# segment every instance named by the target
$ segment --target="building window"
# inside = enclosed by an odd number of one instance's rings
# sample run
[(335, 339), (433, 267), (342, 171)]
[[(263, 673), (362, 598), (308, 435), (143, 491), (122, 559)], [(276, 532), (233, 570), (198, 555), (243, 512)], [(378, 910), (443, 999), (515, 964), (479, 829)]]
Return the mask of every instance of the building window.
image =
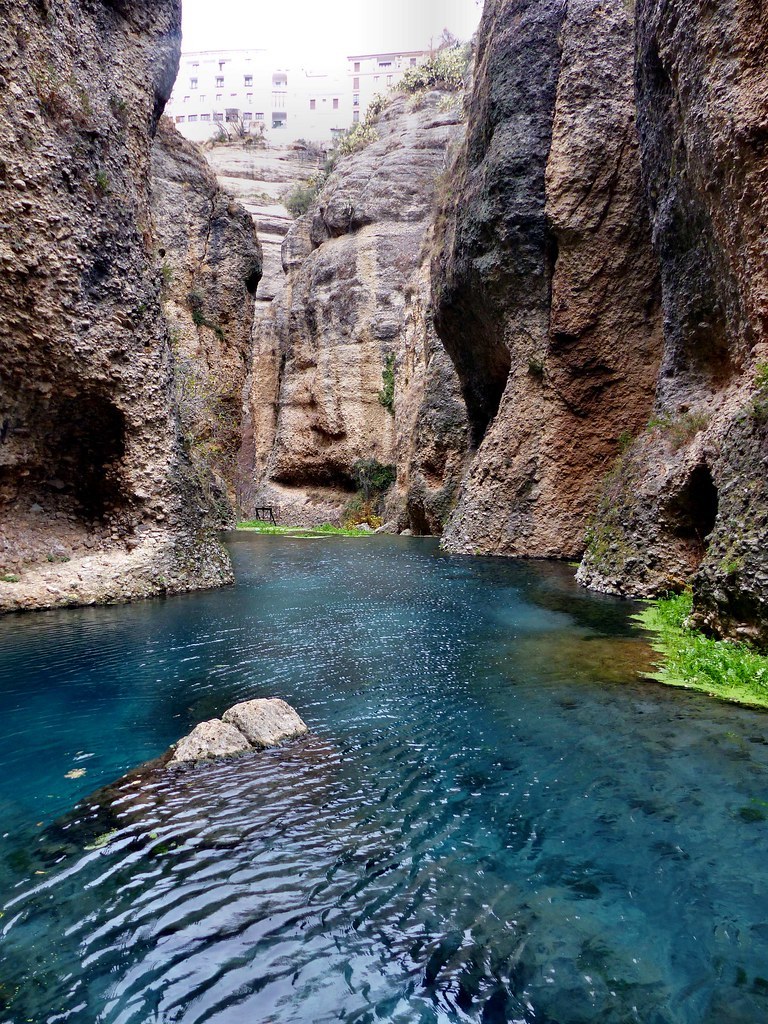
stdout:
[(393, 77), (392, 75), (388, 75), (387, 78), (387, 85), (391, 85), (393, 82)]
[(315, 110), (316, 108), (316, 100), (314, 99), (310, 99), (310, 110)]
[(226, 121), (231, 123), (237, 121), (239, 117), (239, 110), (235, 108), (227, 108), (226, 113)]
[(353, 123), (359, 123), (360, 119), (360, 111), (358, 110), (354, 110), (353, 113)]
[(417, 64), (417, 60), (415, 57), (411, 57), (413, 58), (410, 58), (410, 66), (414, 68)]
[(374, 85), (378, 84), (380, 80), (380, 76), (376, 75), (373, 78)]
[(197, 122), (198, 120), (198, 115), (196, 114), (190, 114), (188, 117), (188, 122), (192, 123), (193, 122)]
[(360, 68), (361, 68), (360, 62), (354, 62), (354, 72), (356, 73), (360, 72)]
[(183, 102), (185, 103), (189, 102), (190, 97), (187, 95), (186, 94), (183, 98)]
[(253, 118), (257, 121), (264, 121), (264, 113), (262, 112), (256, 112)]
[(179, 115), (177, 116), (176, 117), (176, 123), (184, 123), (185, 121), (185, 116), (183, 115)]
[(203, 94), (199, 94), (199, 103), (204, 104), (206, 100), (206, 96)]
[(360, 78), (358, 77), (354, 77), (353, 80), (353, 90), (359, 90), (360, 88)]
[(223, 88), (224, 84), (224, 77), (222, 76), (216, 76), (216, 87), (219, 88)]
[(252, 112), (248, 111), (244, 111), (242, 117), (243, 121), (245, 122), (249, 122), (252, 120), (253, 116)]
[(223, 114), (218, 112), (214, 112), (213, 117), (213, 121), (216, 122), (221, 122), (225, 119)]
[(246, 98), (249, 103), (252, 103), (253, 101), (253, 95), (252, 93), (248, 93)]
[(353, 106), (355, 107), (359, 107), (360, 103), (360, 98), (359, 94), (357, 94), (353, 96)]
[(190, 89), (195, 91), (198, 87), (198, 78), (194, 77), (190, 79)]
[(217, 94), (216, 95), (216, 101), (221, 101), (223, 98), (223, 94), (219, 93)]
[(285, 128), (287, 124), (287, 114), (284, 112), (273, 112), (272, 117), (272, 129)]
[(202, 113), (200, 117), (201, 122), (207, 122), (211, 120), (211, 115), (207, 113)]
[(253, 76), (248, 74), (244, 76), (244, 85), (247, 89), (253, 86)]
[(333, 109), (339, 109), (339, 99), (334, 97), (333, 102)]
[(384, 68), (388, 68), (392, 67), (392, 61), (379, 61), (378, 66), (380, 69)]
[(219, 63), (219, 71), (223, 72), (225, 65), (226, 61), (222, 60), (221, 60), (217, 63)]

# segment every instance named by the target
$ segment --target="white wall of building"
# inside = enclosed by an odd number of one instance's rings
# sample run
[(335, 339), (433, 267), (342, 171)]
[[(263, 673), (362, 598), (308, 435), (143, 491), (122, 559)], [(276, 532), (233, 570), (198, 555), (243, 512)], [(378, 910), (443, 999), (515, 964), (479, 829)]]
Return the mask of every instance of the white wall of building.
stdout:
[(361, 55), (348, 57), (347, 66), (319, 71), (281, 66), (267, 50), (244, 49), (189, 52), (182, 55), (179, 72), (166, 112), (186, 137), (201, 143), (215, 135), (219, 125), (240, 121), (252, 134), (262, 133), (275, 145), (286, 144), (301, 138), (315, 142), (328, 142), (336, 134), (363, 120), (370, 101), (396, 84), (408, 68), (417, 65), (428, 55), (428, 51)]

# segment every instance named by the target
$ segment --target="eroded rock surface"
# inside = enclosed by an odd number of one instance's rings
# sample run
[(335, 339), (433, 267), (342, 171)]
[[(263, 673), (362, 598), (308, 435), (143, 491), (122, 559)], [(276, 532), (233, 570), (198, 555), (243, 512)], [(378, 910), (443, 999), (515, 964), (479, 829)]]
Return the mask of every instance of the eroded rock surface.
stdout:
[(223, 721), (236, 727), (254, 747), (269, 747), (289, 738), (293, 738), (307, 732), (307, 726), (291, 706), (279, 698), (253, 700), (237, 704), (223, 714)]
[(223, 524), (233, 526), (238, 487), (237, 459), (242, 433), (243, 388), (251, 363), (255, 297), (262, 273), (262, 253), (253, 221), (244, 207), (221, 188), (199, 149), (180, 135), (168, 119), (162, 118), (152, 147), (152, 212), (155, 228), (156, 254), (162, 276), (162, 305), (170, 329), (177, 399), (182, 425), (195, 469)]
[(295, 710), (279, 697), (242, 702), (227, 710), (221, 719), (214, 719), (199, 724), (173, 748), (167, 764), (205, 760), (213, 758), (233, 756), (257, 749), (275, 746), (288, 739), (296, 738), (307, 733), (308, 728)]
[(124, 600), (141, 595), (216, 585), (231, 579), (229, 560), (210, 529), (207, 508), (183, 446), (174, 409), (171, 349), (160, 305), (160, 279), (154, 255), (148, 188), (151, 138), (177, 71), (180, 36), (180, 9), (177, 1), (86, 4), (71, 0), (51, 4), (29, 0), (1, 0), (0, 5), (0, 136), (0, 493), (0, 610)]
[(444, 537), (449, 551), (573, 557), (581, 552), (587, 520), (595, 507), (600, 484), (625, 435), (637, 433), (650, 415), (661, 346), (657, 272), (642, 191), (632, 81), (634, 30), (631, 8), (620, 0), (605, 4), (584, 0), (562, 5), (543, 0), (487, 0), (481, 26), (466, 140), (452, 173), (453, 201), (445, 213), (442, 250), (433, 265), (433, 291), (438, 332), (457, 368), (466, 400), (476, 453)]
[(698, 0), (673, 0), (660, 4), (642, 0), (637, 4), (639, 135), (655, 244), (663, 281), (664, 353), (653, 421), (611, 472), (579, 576), (588, 586), (616, 592), (654, 594), (694, 579), (694, 620), (714, 634), (743, 636), (768, 645), (768, 372), (768, 153), (768, 11), (762, 3), (743, 0), (713, 8)]
[[(401, 398), (414, 382), (421, 389), (428, 362), (446, 390), (446, 402), (460, 401), (454, 375), (443, 355), (427, 339), (427, 321), (418, 321), (414, 301), (424, 313), (423, 285), (418, 282), (419, 267), (428, 241), (436, 187), (444, 171), (448, 144), (460, 131), (460, 99), (433, 92), (417, 100), (398, 97), (383, 112), (376, 127), (380, 138), (361, 151), (341, 160), (313, 209), (294, 224), (282, 247), (285, 283), (274, 299), (269, 319), (261, 323), (255, 339), (250, 403), (243, 455), (258, 482), (253, 500), (280, 506), (284, 520), (299, 523), (338, 521), (354, 490), (353, 467), (360, 460), (374, 459), (386, 466), (411, 456), (404, 432), (411, 427), (419, 397)], [(394, 413), (382, 404), (383, 374), (389, 360), (394, 360), (396, 396)], [(442, 495), (446, 460), (436, 456), (428, 488)], [(406, 496), (402, 491), (396, 512), (407, 525)], [(460, 448), (465, 441), (460, 424), (453, 443)], [(437, 405), (443, 398), (435, 387), (430, 402)]]

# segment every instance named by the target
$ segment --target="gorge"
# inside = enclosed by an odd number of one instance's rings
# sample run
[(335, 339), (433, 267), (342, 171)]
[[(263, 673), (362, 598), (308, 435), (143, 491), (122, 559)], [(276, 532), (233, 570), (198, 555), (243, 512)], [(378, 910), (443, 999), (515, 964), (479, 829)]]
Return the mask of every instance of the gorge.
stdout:
[[(448, 41), (370, 108), (358, 126), (322, 153), (303, 141), (262, 151), (252, 138), (199, 150), (163, 114), (180, 63), (181, 0), (0, 0), (0, 614), (0, 708), (9, 733), (0, 760), (0, 1024), (345, 1021), (441, 1024), (755, 1024), (768, 1019), (766, 829), (768, 654), (768, 9), (762, 0), (485, 0), (479, 31), (466, 50)], [(753, 659), (751, 708), (652, 684), (659, 658), (636, 621), (644, 600), (684, 595), (686, 636)], [(164, 750), (237, 704), (287, 699), (304, 721), (294, 744), (257, 753), (241, 741), (237, 760), (155, 767)], [(237, 529), (267, 507), (289, 526), (361, 525), (360, 538)], [(305, 198), (291, 221), (277, 199), (296, 186)]]

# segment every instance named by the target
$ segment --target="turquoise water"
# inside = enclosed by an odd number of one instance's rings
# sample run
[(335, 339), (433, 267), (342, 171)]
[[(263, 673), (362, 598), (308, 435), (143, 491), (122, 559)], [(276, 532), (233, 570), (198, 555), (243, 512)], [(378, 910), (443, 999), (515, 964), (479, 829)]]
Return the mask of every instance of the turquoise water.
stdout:
[[(446, 557), (431, 541), (382, 538), (299, 541), (243, 535), (231, 541), (239, 584), (226, 590), (108, 609), (73, 610), (0, 619), (0, 702), (5, 739), (0, 750), (0, 1024), (281, 1023), (294, 1022), (538, 1022), (542, 1024), (757, 1024), (768, 1019), (768, 752), (765, 715), (639, 681), (650, 652), (629, 621), (630, 605), (579, 591), (567, 565)], [(312, 728), (311, 737), (269, 752), (198, 768), (151, 772), (99, 794), (97, 790), (237, 700), (273, 694), (291, 701)]]

